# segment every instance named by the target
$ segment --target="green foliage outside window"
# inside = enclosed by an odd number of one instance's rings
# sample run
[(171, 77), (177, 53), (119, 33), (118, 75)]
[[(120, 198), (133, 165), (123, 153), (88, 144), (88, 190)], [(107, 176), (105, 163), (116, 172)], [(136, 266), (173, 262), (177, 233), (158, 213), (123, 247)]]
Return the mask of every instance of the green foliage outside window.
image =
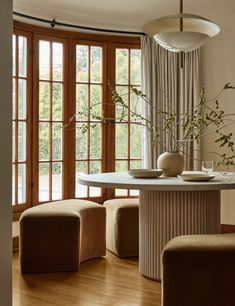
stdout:
[[(86, 84), (88, 81), (88, 46), (79, 46), (77, 53), (77, 70), (76, 79), (78, 83), (76, 86), (76, 121), (78, 121), (76, 131), (76, 159), (87, 159), (88, 155), (88, 136), (87, 132), (88, 126), (86, 122), (88, 119), (88, 85)], [(101, 129), (102, 105), (103, 101), (102, 92), (102, 72), (101, 68), (102, 62), (102, 52), (100, 47), (91, 47), (90, 56), (91, 66), (90, 75), (92, 84), (90, 86), (90, 96), (91, 116), (90, 120), (93, 121), (90, 125), (90, 159), (101, 159)], [(45, 81), (41, 81), (39, 88), (39, 160), (48, 160), (49, 156), (49, 125), (42, 121), (50, 119), (50, 83)], [(62, 114), (63, 110), (62, 105), (62, 85), (59, 83), (53, 83), (52, 106), (52, 120), (62, 120)], [(62, 124), (57, 123), (53, 123), (52, 136), (52, 154), (53, 160), (58, 160), (62, 159)], [(141, 132), (139, 127), (135, 126), (135, 124), (131, 124), (130, 132), (131, 148), (133, 154), (133, 158), (141, 158)], [(132, 50), (131, 57), (131, 73), (130, 78), (133, 84), (140, 84), (140, 50)], [(127, 50), (123, 48), (124, 52), (117, 52), (117, 57), (116, 61), (119, 68), (118, 71), (120, 83), (126, 84), (128, 80), (127, 72)], [(117, 130), (117, 140), (119, 144), (118, 154), (125, 156), (127, 149), (127, 131), (123, 128)], [(90, 162), (90, 173), (96, 173), (100, 171), (100, 162)], [(131, 100), (131, 108), (140, 110), (141, 106), (139, 102), (132, 95)], [(54, 174), (59, 174), (61, 170), (59, 165), (55, 165)], [(120, 91), (127, 92), (128, 86), (120, 87)], [(120, 170), (126, 170), (124, 162), (120, 164)], [(48, 171), (46, 167), (41, 168), (41, 174), (48, 174), (42, 170)], [(79, 167), (81, 171), (87, 171), (82, 164)], [(133, 164), (133, 168), (139, 165)], [(116, 109), (117, 115), (120, 110)], [(136, 121), (132, 117), (131, 121)]]

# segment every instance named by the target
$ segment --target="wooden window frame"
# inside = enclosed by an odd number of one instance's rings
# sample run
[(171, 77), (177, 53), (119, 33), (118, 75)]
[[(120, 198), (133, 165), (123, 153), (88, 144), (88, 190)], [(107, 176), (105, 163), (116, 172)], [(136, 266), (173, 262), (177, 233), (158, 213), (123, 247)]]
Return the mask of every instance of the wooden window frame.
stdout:
[[(18, 70), (19, 66), (18, 57), (18, 39), (16, 39), (16, 43), (15, 58), (16, 59), (15, 66), (16, 72), (12, 79), (15, 79), (15, 95), (15, 119), (12, 119), (12, 122), (15, 122), (15, 156), (14, 160), (16, 160), (11, 164), (13, 165), (17, 164), (18, 166), (22, 162), (18, 162), (18, 122), (26, 122), (26, 161), (22, 163), (26, 165), (26, 202), (18, 205), (18, 171), (15, 171), (15, 203), (16, 204), (12, 205), (13, 211), (13, 220), (18, 219), (20, 215), (25, 209), (29, 208), (32, 200), (32, 170), (30, 166), (32, 162), (32, 145), (31, 147), (32, 140), (30, 131), (32, 126), (32, 75), (32, 36), (30, 32), (19, 29), (14, 29), (13, 33), (17, 38), (20, 36), (27, 38), (27, 58), (26, 77), (19, 77)], [(26, 119), (24, 120), (18, 119), (18, 79), (22, 79), (26, 80)], [(15, 168), (18, 169), (18, 167)]]
[[(136, 84), (131, 84), (131, 50), (136, 49), (140, 49), (140, 45), (136, 43), (131, 43), (113, 42), (111, 48), (111, 52), (112, 64), (111, 64), (113, 68), (111, 72), (111, 87), (116, 89), (116, 86), (124, 86), (128, 87), (128, 105), (130, 108), (130, 87)], [(116, 49), (128, 49), (128, 84), (116, 84)], [(128, 125), (128, 138), (127, 159), (120, 159), (116, 158), (115, 149), (115, 141), (113, 142), (112, 155), (110, 159), (110, 171), (115, 172), (115, 165), (116, 161), (127, 161), (128, 169), (130, 169), (130, 164), (132, 160), (136, 160), (141, 161), (141, 159), (132, 159), (130, 155), (130, 129), (131, 123), (130, 116), (130, 112), (128, 112), (128, 123), (123, 123)], [(123, 196), (115, 194), (115, 189), (108, 191), (108, 198), (127, 198), (125, 197), (135, 198), (136, 196), (130, 194), (130, 190), (127, 190), (127, 195), (123, 195)], [(115, 122), (109, 127), (110, 131), (110, 139), (116, 139), (115, 134), (116, 136), (115, 129)], [(110, 113), (108, 115), (109, 118), (115, 118), (116, 114), (115, 105), (110, 109)], [(122, 124), (121, 122), (117, 124)], [(137, 86), (139, 87), (139, 85), (135, 85)]]
[[(68, 70), (67, 66), (68, 52), (68, 43), (66, 39), (57, 37), (52, 37), (45, 35), (36, 33), (34, 39), (35, 60), (36, 72), (34, 82), (34, 96), (35, 98), (33, 102), (34, 106), (33, 123), (33, 131), (34, 139), (38, 140), (34, 143), (33, 152), (33, 176), (34, 180), (33, 189), (33, 205), (41, 204), (44, 202), (39, 200), (38, 194), (39, 186), (39, 163), (44, 163), (39, 161), (39, 123), (44, 122), (49, 124), (49, 148), (50, 146), (49, 155), (49, 160), (44, 162), (49, 164), (49, 200), (45, 202), (52, 201), (52, 166), (53, 162), (61, 162), (63, 171), (62, 174), (62, 199), (66, 198), (66, 193), (67, 193), (65, 181), (65, 175), (67, 167), (67, 157), (65, 152), (68, 150), (66, 145), (68, 141), (64, 129), (62, 131), (62, 144), (64, 144), (62, 150), (62, 159), (57, 161), (53, 161), (52, 156), (52, 129), (53, 123), (57, 122), (64, 124), (68, 119), (68, 109), (66, 101), (67, 101), (68, 89), (67, 90), (68, 85), (67, 76)], [(52, 78), (52, 58), (51, 54), (50, 55), (50, 75), (49, 80), (42, 80), (50, 84), (50, 103), (49, 120), (40, 120), (39, 115), (39, 86), (40, 82), (39, 73), (39, 44), (40, 40), (46, 41), (50, 42), (50, 52), (52, 52), (52, 43), (54, 42), (63, 43), (63, 80), (57, 83), (63, 83), (62, 113), (62, 121), (52, 121), (52, 85), (56, 82)]]
[[(29, 152), (28, 161), (31, 166), (27, 173), (29, 184), (27, 194), (27, 205), (19, 210), (14, 207), (14, 220), (18, 219), (21, 212), (27, 208), (39, 204), (37, 196), (38, 190), (38, 141), (34, 141), (38, 138), (38, 118), (39, 114), (38, 101), (38, 88), (39, 81), (37, 41), (39, 37), (56, 42), (64, 42), (64, 88), (63, 97), (65, 102), (64, 119), (65, 124), (75, 114), (76, 96), (75, 86), (76, 82), (75, 48), (77, 43), (103, 47), (103, 58), (104, 62), (103, 67), (103, 113), (105, 117), (114, 118), (115, 114), (114, 104), (107, 106), (107, 104), (112, 104), (112, 96), (111, 89), (107, 83), (107, 79), (113, 87), (115, 83), (115, 47), (119, 46), (123, 48), (140, 49), (140, 37), (132, 36), (119, 36), (83, 33), (47, 28), (26, 24), (18, 21), (14, 21), (14, 30), (29, 36), (28, 46), (30, 49), (28, 53), (28, 58), (29, 64), (28, 69), (30, 78), (28, 86), (28, 101), (29, 105), (28, 110), (29, 129), (27, 129), (28, 140), (27, 145), (27, 149)], [(63, 191), (63, 199), (75, 198), (75, 130), (73, 130), (75, 123), (73, 120), (69, 131), (63, 131), (63, 139), (64, 145), (63, 156), (64, 160)], [(112, 121), (102, 125), (102, 172), (108, 172), (115, 171), (115, 125)], [(102, 193), (100, 197), (85, 198), (99, 203), (114, 197), (114, 191), (109, 189), (102, 189)], [(33, 87), (32, 84), (38, 84)], [(114, 140), (110, 143), (110, 139)]]
[[(107, 43), (105, 42), (95, 40), (91, 41), (85, 40), (74, 39), (72, 43), (73, 62), (72, 60), (71, 65), (72, 81), (73, 79), (71, 90), (74, 94), (73, 99), (73, 103), (70, 103), (71, 107), (70, 112), (70, 118), (73, 117), (76, 112), (76, 85), (81, 82), (76, 82), (76, 46), (81, 45), (88, 46), (90, 51), (90, 47), (102, 47), (102, 56), (103, 60), (107, 58)], [(74, 192), (72, 193), (74, 198), (76, 198), (76, 186), (75, 182), (76, 164), (77, 159), (76, 158), (76, 122), (80, 122), (75, 119), (72, 123), (70, 128), (71, 132), (70, 134), (69, 141), (71, 142), (70, 147), (71, 151), (74, 152), (73, 161), (70, 161), (71, 168), (70, 175), (70, 181), (73, 181), (73, 188)], [(106, 151), (106, 128), (107, 130), (106, 124), (101, 124), (101, 159), (97, 159), (97, 160), (101, 162), (101, 171), (104, 172), (106, 171), (106, 160), (107, 156)], [(102, 82), (100, 83), (102, 86), (102, 100), (106, 102), (107, 92), (107, 66), (104, 61), (103, 61), (102, 70)], [(82, 199), (90, 200), (101, 203), (105, 200), (105, 189), (101, 189), (101, 194), (97, 197), (89, 197), (89, 190), (88, 193), (88, 197)], [(91, 84), (93, 84), (90, 80), (90, 56), (88, 56), (88, 81), (80, 84), (87, 84), (89, 89)], [(88, 158), (83, 160), (87, 162), (88, 170), (89, 170), (90, 161), (95, 160), (95, 159), (90, 159), (89, 146), (89, 136), (88, 138)], [(107, 104), (103, 102), (102, 107), (102, 111), (104, 115), (106, 112)], [(89, 126), (92, 121), (90, 119), (90, 114), (88, 113), (89, 118), (87, 122)], [(88, 108), (90, 105), (90, 97), (88, 97)], [(71, 135), (73, 132), (73, 136)]]

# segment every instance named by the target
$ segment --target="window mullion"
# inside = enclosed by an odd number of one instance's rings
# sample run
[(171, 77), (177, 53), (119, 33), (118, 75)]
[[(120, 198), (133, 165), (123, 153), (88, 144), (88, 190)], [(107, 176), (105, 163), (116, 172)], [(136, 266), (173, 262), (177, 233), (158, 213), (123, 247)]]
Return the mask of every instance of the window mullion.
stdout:
[[(91, 104), (90, 100), (91, 96), (90, 91), (91, 91), (90, 82), (91, 78), (90, 73), (90, 54), (91, 56), (90, 48), (92, 47), (88, 46), (88, 85), (87, 83), (88, 87), (88, 123), (87, 121), (88, 126), (87, 137), (88, 137), (87, 144), (87, 167), (88, 175), (90, 172), (90, 137), (91, 133), (90, 118), (90, 108)], [(90, 194), (90, 187), (88, 187), (87, 190), (87, 195), (89, 198)]]
[[(130, 67), (131, 61), (131, 51), (129, 47), (128, 50), (128, 109), (129, 107), (128, 114), (128, 171), (130, 168), (130, 140), (131, 142), (130, 133), (130, 126), (131, 128), (130, 121), (131, 118), (130, 113), (130, 108), (131, 104), (130, 99), (130, 92), (131, 76), (130, 77), (131, 71)], [(128, 188), (128, 196), (130, 196), (130, 191)]]
[(19, 81), (19, 72), (18, 65), (19, 67), (18, 53), (19, 55), (18, 49), (19, 51), (18, 44), (18, 35), (16, 35), (16, 47), (15, 51), (16, 51), (15, 57), (16, 61), (15, 66), (15, 73), (16, 77), (15, 88), (16, 92), (15, 93), (15, 204), (17, 207), (18, 203), (18, 113), (19, 93), (19, 85), (18, 87)]
[(52, 42), (50, 42), (50, 48), (49, 65), (50, 73), (49, 71), (50, 87), (49, 108), (49, 116), (50, 120), (49, 127), (49, 199), (52, 200), (52, 149), (53, 151), (52, 144), (52, 104), (53, 86), (52, 64), (52, 55), (53, 57), (52, 50)]

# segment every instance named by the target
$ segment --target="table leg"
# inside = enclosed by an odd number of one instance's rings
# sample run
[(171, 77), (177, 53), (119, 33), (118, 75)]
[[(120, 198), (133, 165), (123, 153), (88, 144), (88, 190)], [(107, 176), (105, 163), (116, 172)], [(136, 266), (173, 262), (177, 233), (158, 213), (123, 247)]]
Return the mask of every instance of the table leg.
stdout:
[(140, 250), (139, 255), (140, 268), (140, 273), (147, 277), (157, 280), (161, 280), (161, 252), (168, 241), (174, 237), (181, 235), (196, 234), (207, 234), (220, 233), (220, 191), (216, 190), (204, 191), (160, 191), (142, 190), (140, 194), (140, 241), (139, 246)]

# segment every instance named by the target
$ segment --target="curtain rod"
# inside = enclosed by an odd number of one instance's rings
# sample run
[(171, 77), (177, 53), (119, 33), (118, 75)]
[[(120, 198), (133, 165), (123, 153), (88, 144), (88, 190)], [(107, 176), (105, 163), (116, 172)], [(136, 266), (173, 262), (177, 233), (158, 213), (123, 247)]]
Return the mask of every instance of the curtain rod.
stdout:
[(145, 33), (141, 32), (122, 31), (120, 30), (102, 29), (98, 28), (90, 27), (83, 26), (71, 24), (59, 22), (54, 19), (52, 20), (44, 19), (28, 15), (13, 11), (13, 15), (19, 16), (20, 17), (29, 19), (41, 22), (46, 23), (51, 25), (51, 28), (53, 28), (56, 26), (62, 26), (67, 27), (80, 29), (84, 30), (97, 31), (101, 32), (112, 33), (138, 35), (146, 35)]

